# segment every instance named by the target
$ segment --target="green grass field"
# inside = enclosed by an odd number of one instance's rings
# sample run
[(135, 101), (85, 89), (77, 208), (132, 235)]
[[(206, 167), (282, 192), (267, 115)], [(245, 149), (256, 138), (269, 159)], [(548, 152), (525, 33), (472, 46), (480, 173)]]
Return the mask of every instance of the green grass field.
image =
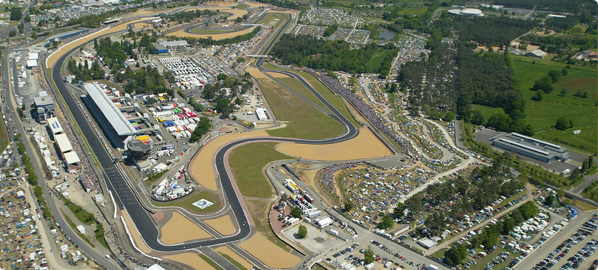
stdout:
[[(270, 13), (268, 14), (267, 14), (260, 20), (255, 23), (257, 24), (261, 24), (274, 26), (272, 27), (277, 28), (280, 24), (285, 22), (287, 17), (285, 15), (278, 13)], [(276, 20), (274, 19), (278, 19), (279, 20), (275, 22), (277, 23), (272, 23)]]
[(278, 120), (283, 121), (290, 121), (285, 128), (266, 131), (272, 136), (288, 137), (310, 139), (318, 139), (329, 138), (341, 135), (344, 131), (344, 127), (332, 118), (310, 105), (304, 100), (288, 91), (281, 86), (270, 79), (262, 78), (258, 78), (257, 81), (270, 107)]
[[(533, 64), (534, 58), (524, 57), (513, 57), (512, 66), (514, 72), (515, 86), (520, 92), (526, 103), (526, 119), (534, 128), (536, 132), (534, 137), (565, 145), (585, 152), (598, 153), (598, 116), (597, 112), (598, 92), (598, 74), (595, 68), (584, 66), (572, 66), (568, 75), (561, 78), (559, 82), (553, 84), (554, 90), (548, 94), (544, 94), (542, 101), (532, 101), (531, 99), (535, 92), (530, 90), (535, 81), (545, 76), (552, 70), (561, 71), (566, 65), (562, 63), (555, 62), (545, 59), (538, 59)], [(559, 117), (563, 117), (574, 122), (574, 127), (564, 131), (555, 130), (553, 127)], [(577, 91), (587, 91), (589, 95), (585, 98), (574, 96)], [(572, 130), (581, 130), (581, 134), (573, 135)], [(566, 89), (566, 96), (560, 95), (562, 89)]]
[(225, 30), (209, 29), (196, 27), (189, 30), (191, 33), (200, 34), (217, 34), (228, 33), (238, 31), (238, 29)]
[(388, 55), (390, 55), (394, 57), (395, 50), (383, 50), (381, 49), (377, 51), (367, 63), (367, 69), (373, 71), (377, 71), (380, 67), (381, 64)]
[(240, 3), (236, 5), (235, 8), (238, 9), (243, 10), (247, 9), (248, 6), (247, 5), (243, 3)]
[[(6, 126), (5, 125), (4, 121), (0, 121), (0, 153), (2, 153), (6, 148), (8, 146), (9, 140)], [(3, 119), (1, 112), (0, 114), (0, 119)]]
[(427, 11), (428, 7), (422, 6), (408, 6), (399, 11), (399, 14), (404, 15), (415, 15), (417, 16), (422, 15)]
[[(308, 73), (300, 71), (294, 72), (301, 76), (324, 98), (335, 108), (357, 127), (361, 126), (355, 120), (349, 110), (345, 105), (342, 98), (334, 93), (320, 82), (317, 78)], [(304, 86), (297, 81), (297, 83), (289, 86), (298, 91), (301, 87), (308, 91)], [(304, 95), (314, 102), (318, 99), (314, 95), (310, 93), (310, 95)], [(271, 69), (280, 69), (270, 64), (265, 64), (264, 67)], [(295, 89), (294, 85), (301, 85), (296, 88)], [(316, 104), (322, 104), (320, 101)]]
[[(160, 207), (175, 206), (181, 207), (186, 209), (193, 213), (209, 213), (214, 212), (221, 208), (221, 204), (218, 195), (209, 191), (205, 190), (200, 191), (195, 193), (183, 198), (176, 200), (164, 203), (152, 201), (153, 204)], [(206, 199), (214, 204), (204, 209), (201, 209), (193, 205), (193, 203), (201, 199)]]
[(293, 158), (280, 153), (275, 150), (276, 143), (254, 143), (241, 146), (233, 150), (230, 155), (229, 160), (232, 171), (242, 195), (247, 197), (272, 198), (274, 193), (270, 184), (263, 172), (264, 167), (269, 163), (273, 161)]

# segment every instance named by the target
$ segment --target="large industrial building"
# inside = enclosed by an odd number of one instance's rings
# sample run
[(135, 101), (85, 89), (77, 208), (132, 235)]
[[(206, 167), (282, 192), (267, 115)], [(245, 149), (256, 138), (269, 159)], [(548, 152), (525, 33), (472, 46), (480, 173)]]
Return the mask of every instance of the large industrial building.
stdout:
[(70, 141), (62, 126), (56, 117), (47, 119), (47, 120), (50, 131), (59, 151), (58, 151), (62, 158), (65, 163), (66, 167), (70, 170), (79, 170), (79, 166), (80, 160)]
[(530, 137), (516, 133), (511, 133), (507, 134), (503, 134), (496, 136), (491, 139), (494, 146), (510, 151), (512, 151), (522, 155), (545, 162), (549, 162), (555, 160), (565, 161), (569, 159), (567, 148)]
[(55, 106), (52, 98), (48, 95), (46, 91), (40, 91), (37, 97), (34, 97), (34, 102), (36, 109), (37, 118), (40, 123), (46, 123), (46, 120), (54, 116)]

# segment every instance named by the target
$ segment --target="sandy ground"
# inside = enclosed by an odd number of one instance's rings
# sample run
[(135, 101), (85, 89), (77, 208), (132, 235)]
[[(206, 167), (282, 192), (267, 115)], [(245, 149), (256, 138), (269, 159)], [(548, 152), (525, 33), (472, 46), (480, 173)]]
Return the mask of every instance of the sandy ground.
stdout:
[(185, 30), (180, 30), (167, 35), (181, 37), (185, 37), (200, 38), (204, 39), (209, 38), (211, 37), (212, 39), (217, 40), (225, 39), (234, 37), (248, 33), (254, 29), (254, 27), (249, 27), (249, 28), (242, 30), (234, 32), (227, 33), (213, 34), (198, 34), (185, 32)]
[(270, 10), (266, 12), (269, 13), (284, 13), (293, 14), (291, 15), (295, 16), (297, 12), (296, 11), (286, 10), (282, 11), (284, 10)]
[(246, 259), (242, 257), (232, 250), (226, 246), (222, 246), (214, 249), (216, 252), (230, 256), (231, 258), (239, 263), (244, 267), (247, 269), (252, 269), (253, 265), (254, 264), (249, 263)]
[(204, 222), (208, 225), (213, 228), (220, 233), (225, 236), (234, 234), (237, 230), (230, 216), (231, 215), (225, 215), (214, 219), (202, 220)]
[(268, 74), (275, 78), (290, 78), (289, 76), (281, 73), (273, 72), (268, 72)]
[(216, 269), (211, 266), (205, 261), (196, 253), (192, 252), (185, 252), (187, 253), (183, 253), (175, 255), (171, 255), (163, 256), (163, 259), (175, 261), (181, 263), (182, 263), (191, 267), (191, 269), (200, 269), (205, 270)]
[(268, 240), (265, 236), (258, 232), (243, 243), (237, 245), (242, 248), (271, 268), (293, 268), (301, 262), (300, 258), (289, 253)]
[(280, 152), (287, 155), (313, 160), (324, 160), (328, 161), (345, 160), (351, 160), (368, 158), (381, 157), (392, 154), (383, 143), (379, 141), (375, 135), (368, 128), (360, 128), (360, 132), (357, 137), (350, 140), (338, 143), (325, 145), (310, 145), (290, 143), (282, 143), (277, 145), (276, 149)]
[(173, 216), (160, 230), (161, 235), (160, 240), (165, 244), (177, 244), (189, 241), (210, 238), (213, 237), (197, 225), (185, 217), (181, 214), (177, 212), (173, 212)]
[(244, 3), (249, 7), (247, 8), (253, 8), (266, 7), (270, 5), (268, 4), (267, 4), (256, 2), (245, 1)]
[(232, 6), (237, 4), (239, 2), (235, 1), (214, 1), (216, 2), (211, 2), (205, 3), (205, 5), (214, 6)]
[(217, 150), (222, 146), (228, 143), (242, 138), (257, 137), (267, 137), (269, 136), (265, 130), (251, 132), (230, 134), (223, 135), (213, 139), (205, 145), (201, 149), (192, 160), (190, 168), (190, 173), (200, 186), (213, 191), (218, 190), (218, 185), (216, 181), (216, 176), (213, 158)]
[(125, 210), (121, 210), (123, 211), (120, 211), (120, 215), (124, 218), (127, 228), (133, 239), (137, 248), (147, 254), (151, 253), (152, 251), (145, 243), (141, 237), (132, 220), (128, 214), (129, 213)]
[(268, 78), (265, 74), (258, 69), (254, 67), (247, 67), (245, 71), (249, 73), (249, 74), (257, 79), (264, 78)]
[(135, 20), (128, 23), (122, 24), (101, 30), (97, 32), (80, 39), (78, 39), (62, 46), (55, 51), (47, 60), (47, 67), (51, 68), (62, 55), (70, 50), (79, 46), (100, 36), (107, 34), (124, 30), (126, 30), (128, 24), (145, 21), (148, 19), (138, 19), (140, 20)]

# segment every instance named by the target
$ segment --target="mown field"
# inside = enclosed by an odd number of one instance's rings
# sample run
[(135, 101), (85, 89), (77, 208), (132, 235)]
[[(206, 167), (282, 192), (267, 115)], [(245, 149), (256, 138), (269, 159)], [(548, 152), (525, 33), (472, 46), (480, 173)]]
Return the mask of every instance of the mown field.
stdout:
[(258, 78), (257, 80), (271, 109), (279, 121), (288, 121), (287, 126), (280, 129), (269, 130), (268, 132), (271, 136), (288, 137), (310, 139), (319, 139), (335, 137), (344, 133), (344, 128), (341, 124), (322, 112), (318, 110), (302, 99), (268, 78)]
[(292, 157), (287, 156), (276, 151), (275, 148), (276, 143), (253, 143), (240, 146), (231, 152), (229, 159), (231, 169), (242, 195), (248, 197), (269, 198), (273, 197), (274, 193), (269, 182), (266, 178), (262, 171), (265, 165), (273, 161), (285, 159), (292, 159)]
[[(526, 102), (526, 119), (534, 128), (536, 132), (534, 137), (562, 144), (585, 152), (598, 153), (598, 116), (597, 112), (598, 98), (598, 73), (594, 67), (578, 66), (571, 66), (568, 75), (561, 78), (557, 83), (553, 83), (554, 90), (548, 94), (544, 94), (541, 101), (532, 101), (535, 91), (528, 90), (533, 86), (535, 81), (545, 76), (552, 70), (560, 71), (567, 66), (563, 63), (555, 62), (545, 59), (538, 59), (527, 57), (512, 57), (512, 67), (514, 71), (515, 86), (520, 92)], [(574, 127), (561, 132), (553, 127), (559, 117), (564, 117), (568, 120), (573, 120)], [(587, 99), (575, 95), (579, 91), (588, 93)], [(581, 134), (573, 135), (572, 130), (581, 130)], [(566, 95), (561, 95), (562, 89), (566, 89)]]
[[(5, 125), (4, 121), (0, 121), (0, 153), (2, 153), (6, 148), (8, 146), (9, 140), (6, 126)], [(0, 119), (3, 119), (2, 116), (1, 112), (0, 115)]]

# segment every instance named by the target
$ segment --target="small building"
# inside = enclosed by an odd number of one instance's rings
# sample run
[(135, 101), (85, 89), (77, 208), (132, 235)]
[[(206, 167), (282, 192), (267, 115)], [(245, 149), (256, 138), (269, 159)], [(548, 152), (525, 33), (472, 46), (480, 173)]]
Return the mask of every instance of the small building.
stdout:
[(53, 135), (55, 136), (64, 132), (64, 131), (60, 123), (56, 117), (52, 117), (52, 118), (47, 119), (48, 125)]
[(17, 198), (21, 199), (24, 198), (24, 192), (22, 190), (18, 190), (20, 191), (17, 191)]
[(86, 230), (84, 226), (82, 225), (77, 225), (76, 227), (78, 231), (82, 234), (86, 234)]
[(321, 228), (324, 228), (328, 226), (332, 225), (332, 221), (330, 217), (326, 217), (318, 220), (316, 220), (315, 224)]
[(546, 56), (547, 56), (547, 53), (543, 51), (538, 49), (538, 50), (531, 51), (527, 53), (526, 52), (526, 56), (534, 57), (542, 59)]
[(158, 54), (165, 53), (169, 53), (168, 48), (164, 47), (164, 46), (157, 43), (153, 43), (154, 46), (157, 50)]
[(417, 244), (418, 244), (423, 247), (427, 249), (433, 248), (433, 247), (437, 245), (437, 242), (431, 239), (427, 238), (423, 238), (419, 240), (418, 239)]

